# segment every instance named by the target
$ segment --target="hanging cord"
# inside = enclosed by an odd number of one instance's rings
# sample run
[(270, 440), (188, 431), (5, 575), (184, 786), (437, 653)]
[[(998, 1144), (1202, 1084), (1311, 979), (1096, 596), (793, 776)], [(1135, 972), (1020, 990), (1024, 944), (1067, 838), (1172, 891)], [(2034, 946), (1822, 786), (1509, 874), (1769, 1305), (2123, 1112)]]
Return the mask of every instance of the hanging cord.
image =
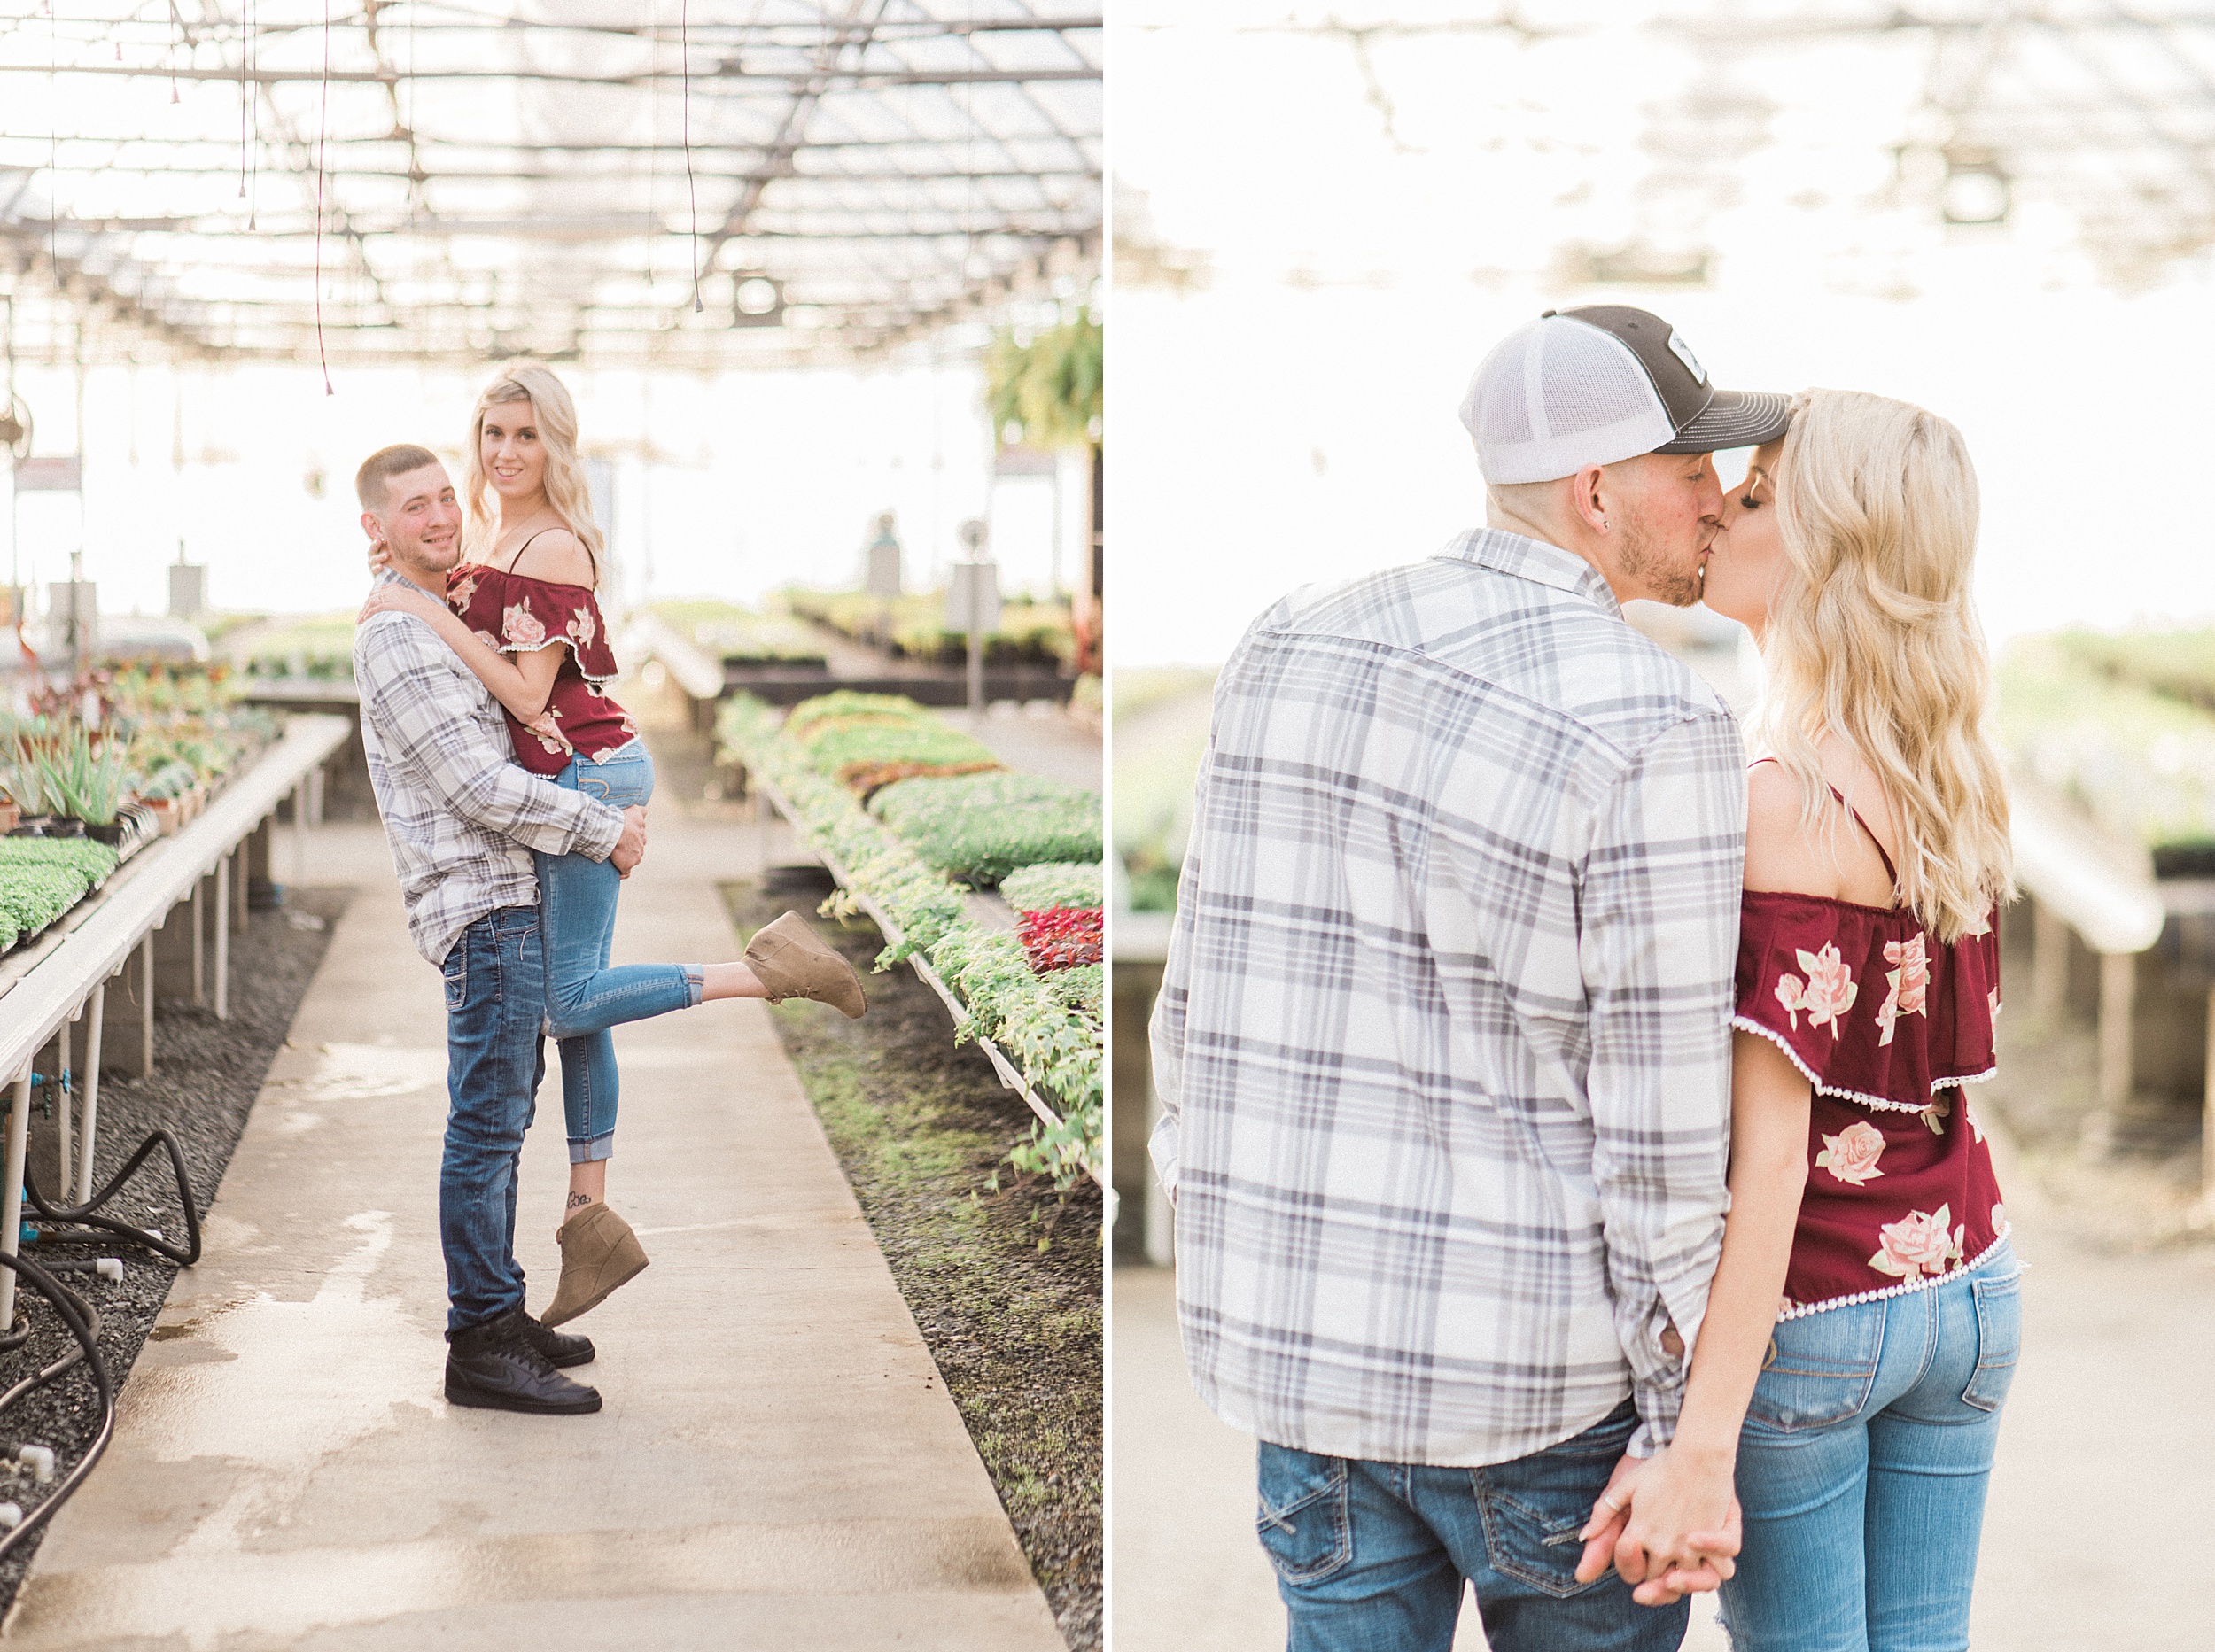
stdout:
[(689, 239), (695, 314), (704, 311), (700, 289), (696, 185), (695, 180), (689, 120), (690, 67), (688, 41), (688, 0), (680, 0), (680, 36), (683, 143), (689, 202)]
[(324, 0), (323, 34), (323, 58), (316, 158), (316, 219), (315, 238), (315, 321), (320, 363), (328, 397), (336, 394), (330, 377), (323, 319), (323, 268), (322, 255), (325, 211), (324, 207), (330, 50), (330, 0)]

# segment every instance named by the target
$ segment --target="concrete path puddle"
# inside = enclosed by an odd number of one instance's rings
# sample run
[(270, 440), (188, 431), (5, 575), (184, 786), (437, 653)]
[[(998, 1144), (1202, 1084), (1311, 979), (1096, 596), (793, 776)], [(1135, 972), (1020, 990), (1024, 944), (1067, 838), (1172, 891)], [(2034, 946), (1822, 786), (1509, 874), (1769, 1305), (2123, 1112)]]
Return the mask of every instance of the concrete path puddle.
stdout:
[[(442, 1397), (444, 1276), (437, 1235), (437, 1172), (447, 1100), (439, 976), (410, 950), (380, 834), (344, 826), (323, 833), (318, 876), (361, 886), (269, 1075), (208, 1221), (206, 1260), (181, 1275), (124, 1395), (114, 1446), (51, 1528), (4, 1631), (10, 1646), (107, 1652), (416, 1652), (420, 1648), (922, 1648), (929, 1652), (1053, 1652), (1062, 1641), (978, 1459), (761, 1007), (720, 1004), (617, 1032), (626, 1078), (610, 1198), (645, 1237), (653, 1266), (573, 1327), (595, 1339), (598, 1359), (573, 1372), (603, 1392), (599, 1415), (548, 1419), (448, 1408)], [(657, 819), (652, 861), (626, 888), (617, 960), (725, 958), (737, 950), (711, 878), (748, 874), (751, 831)], [(517, 1244), (534, 1309), (551, 1296), (566, 1160), (556, 1077), (525, 1152)]]

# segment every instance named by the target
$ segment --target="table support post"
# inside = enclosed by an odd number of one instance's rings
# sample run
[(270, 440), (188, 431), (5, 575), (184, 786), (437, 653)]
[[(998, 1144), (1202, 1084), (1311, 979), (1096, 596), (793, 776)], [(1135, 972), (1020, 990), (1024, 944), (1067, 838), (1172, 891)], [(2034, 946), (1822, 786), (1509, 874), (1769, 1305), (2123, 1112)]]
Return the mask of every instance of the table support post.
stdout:
[[(19, 1253), (23, 1176), (26, 1167), (32, 1071), (27, 1066), (16, 1083), (7, 1121), (4, 1188), (0, 1188), (0, 1251), (12, 1257)], [(0, 1268), (0, 1330), (13, 1328), (17, 1278), (13, 1268)]]
[(150, 930), (140, 943), (139, 981), (140, 986), (141, 1046), (142, 1078), (152, 1078), (154, 1070), (155, 967), (153, 935)]
[(2133, 1028), (2136, 960), (2134, 954), (2117, 953), (2102, 955), (2098, 1046), (2099, 1100), (2103, 1109), (2112, 1115), (2127, 1102), (2133, 1087)]
[(83, 1096), (81, 1109), (76, 1203), (81, 1205), (90, 1202), (97, 1119), (97, 1102), (106, 990), (105, 981), (92, 992), (83, 1067)]
[(308, 795), (307, 779), (303, 777), (292, 789), (293, 823), (293, 881), (296, 886), (304, 886), (307, 875), (307, 842)]
[(206, 1001), (205, 964), (206, 957), (205, 895), (206, 880), (203, 877), (195, 881), (189, 900), (190, 919), (191, 926), (190, 945), (192, 996), (195, 1004), (205, 1004)]
[(229, 1019), (228, 976), (230, 927), (230, 892), (232, 853), (228, 852), (216, 863), (214, 899), (214, 1013), (219, 1021)]
[(57, 1160), (57, 1194), (65, 1199), (74, 1179), (72, 1172), (72, 1109), (77, 1075), (71, 1063), (72, 1030), (83, 1012), (82, 1007), (57, 1030), (57, 1068), (58, 1098), (55, 1112)]
[(2061, 1013), (2066, 1004), (2070, 935), (2066, 925), (2044, 901), (2037, 901), (2033, 908), (2032, 1008), (2040, 1020), (2048, 1020)]

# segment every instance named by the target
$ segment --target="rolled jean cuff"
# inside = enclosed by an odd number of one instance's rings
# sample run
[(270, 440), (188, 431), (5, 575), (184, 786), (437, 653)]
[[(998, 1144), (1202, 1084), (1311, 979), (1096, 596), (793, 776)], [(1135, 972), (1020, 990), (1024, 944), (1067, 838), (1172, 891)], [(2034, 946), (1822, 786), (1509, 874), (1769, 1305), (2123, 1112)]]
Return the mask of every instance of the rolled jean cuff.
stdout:
[(610, 1159), (612, 1155), (612, 1130), (586, 1141), (571, 1140), (568, 1144), (569, 1160), (571, 1164), (595, 1162)]
[(689, 1000), (687, 1007), (698, 1007), (704, 1000), (704, 966), (696, 965), (680, 966), (688, 983)]

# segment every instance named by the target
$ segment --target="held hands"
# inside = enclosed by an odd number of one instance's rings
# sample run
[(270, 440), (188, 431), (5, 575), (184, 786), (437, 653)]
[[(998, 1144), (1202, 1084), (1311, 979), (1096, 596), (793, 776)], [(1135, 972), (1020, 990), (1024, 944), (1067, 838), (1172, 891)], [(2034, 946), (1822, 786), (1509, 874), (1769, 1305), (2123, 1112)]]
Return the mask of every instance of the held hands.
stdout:
[(626, 879), (643, 857), (647, 842), (647, 810), (641, 805), (631, 805), (622, 810), (624, 824), (621, 835), (609, 859), (618, 868), (620, 877)]
[(1651, 1459), (1621, 1458), (1582, 1532), (1586, 1547), (1574, 1576), (1585, 1583), (1599, 1578), (1612, 1563), (1621, 1578), (1634, 1585), (1633, 1600), (1645, 1606), (1670, 1605), (1687, 1593), (1713, 1591), (1732, 1575), (1742, 1537), (1740, 1508), (1731, 1489), (1731, 1464), (1703, 1464), (1675, 1457), (1666, 1447)]
[(357, 617), (357, 624), (364, 623), (374, 615), (389, 612), (411, 614), (424, 620), (433, 620), (445, 611), (443, 605), (412, 586), (401, 583), (378, 586), (372, 590)]

